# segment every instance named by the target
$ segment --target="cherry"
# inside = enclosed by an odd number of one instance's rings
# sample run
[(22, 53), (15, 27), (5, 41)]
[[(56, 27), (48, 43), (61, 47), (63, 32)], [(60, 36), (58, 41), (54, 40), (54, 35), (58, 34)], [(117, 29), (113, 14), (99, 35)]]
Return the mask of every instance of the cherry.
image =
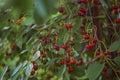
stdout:
[(90, 49), (94, 47), (95, 45), (96, 44), (93, 43), (89, 44), (90, 48)]
[(113, 8), (114, 9), (118, 9), (120, 7), (118, 5), (114, 5)]
[(68, 47), (66, 46), (68, 45), (63, 44), (62, 47), (65, 51)]
[(103, 72), (107, 72), (108, 68), (109, 67), (105, 66), (104, 65)]
[(38, 70), (39, 66), (38, 65), (34, 65), (33, 67), (35, 71)]
[(118, 18), (115, 20), (116, 24), (120, 24), (120, 18)]
[(79, 63), (78, 61), (77, 66), (84, 64), (83, 63), (83, 59), (81, 58), (79, 58)]
[(74, 46), (75, 43), (73, 43), (75, 42), (70, 40), (68, 43), (72, 46)]
[(68, 73), (71, 73), (75, 70), (73, 68), (69, 68), (68, 71)]
[(95, 53), (94, 51), (94, 56), (96, 56), (100, 55), (100, 52), (96, 51)]
[(80, 26), (81, 29), (85, 29), (85, 26), (83, 25)]
[(68, 29), (70, 29), (74, 26), (71, 24), (67, 24), (66, 27)]
[(9, 57), (13, 54), (11, 53), (6, 53), (6, 56)]
[(70, 59), (66, 58), (66, 63), (69, 63), (70, 61)]
[(86, 8), (80, 8), (79, 12), (86, 13), (88, 9)]
[(76, 64), (76, 60), (70, 60), (70, 62), (68, 63), (72, 64)]
[(11, 45), (11, 49), (13, 49), (13, 50), (17, 48), (17, 45), (13, 44)]
[(46, 54), (44, 53), (40, 56), (42, 56), (42, 58), (46, 58)]
[(60, 46), (54, 45), (54, 49), (57, 51), (59, 51), (60, 48), (58, 47)]
[(84, 35), (83, 38), (87, 40), (90, 38), (89, 35)]
[(60, 65), (64, 65), (64, 61), (60, 61)]
[(98, 40), (95, 38), (93, 38), (92, 41), (92, 43), (96, 43)]
[(114, 9), (112, 12), (114, 15), (115, 13), (115, 15), (119, 13), (119, 10), (118, 9)]
[(107, 51), (103, 53), (106, 55), (110, 55), (110, 51)]
[(33, 76), (35, 73), (34, 69), (33, 72), (32, 70), (30, 75)]
[(82, 0), (78, 0), (77, 3), (80, 4), (84, 1)]
[(86, 4), (90, 1), (88, 0), (83, 0), (82, 2), (85, 4)]
[(85, 16), (85, 13), (79, 11), (78, 14), (78, 16), (82, 17), (80, 16)]
[(60, 13), (63, 14), (65, 13), (65, 11), (64, 7), (60, 7), (59, 10)]
[(86, 35), (89, 33), (85, 30), (83, 30), (83, 34)]
[(98, 0), (93, 0), (93, 3), (97, 5), (101, 5), (100, 1)]

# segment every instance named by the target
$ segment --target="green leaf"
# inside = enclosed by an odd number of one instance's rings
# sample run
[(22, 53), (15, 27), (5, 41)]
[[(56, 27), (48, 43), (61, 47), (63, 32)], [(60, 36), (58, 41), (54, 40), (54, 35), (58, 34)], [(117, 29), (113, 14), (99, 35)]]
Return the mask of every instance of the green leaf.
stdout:
[(20, 35), (17, 35), (16, 40), (16, 44), (21, 50), (22, 48), (22, 35), (18, 36)]
[(3, 70), (0, 76), (0, 80), (3, 80), (3, 78), (8, 69), (8, 66), (6, 66)]
[(40, 56), (40, 51), (37, 51), (32, 58), (32, 62), (33, 61), (37, 60)]
[(13, 76), (18, 72), (19, 72), (22, 67), (22, 64), (19, 64), (14, 70), (11, 76)]
[(29, 76), (32, 70), (33, 66), (32, 62), (31, 64), (30, 64), (26, 67), (26, 71), (25, 72), (26, 76)]
[(87, 76), (89, 79), (90, 80), (96, 80), (102, 71), (102, 70), (104, 66), (105, 65), (98, 62), (96, 62), (94, 63), (89, 65), (87, 71)]
[(112, 52), (118, 50), (120, 47), (120, 40), (118, 40), (116, 41), (111, 44), (109, 49), (111, 53)]
[(120, 56), (119, 56), (115, 58), (114, 57), (114, 61), (119, 67), (120, 65)]
[(59, 78), (65, 73), (66, 69), (66, 65), (63, 65), (60, 69), (58, 73), (58, 76)]
[(108, 6), (104, 0), (100, 0), (100, 2), (101, 2), (103, 7), (108, 8)]

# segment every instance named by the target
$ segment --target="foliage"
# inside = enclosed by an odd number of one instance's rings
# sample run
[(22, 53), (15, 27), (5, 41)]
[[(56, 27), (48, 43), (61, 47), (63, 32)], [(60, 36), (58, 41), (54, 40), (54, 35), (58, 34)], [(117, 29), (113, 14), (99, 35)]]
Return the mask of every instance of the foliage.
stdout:
[(119, 14), (120, 8), (120, 4), (119, 0), (0, 0), (0, 61), (0, 80), (120, 80), (120, 34), (120, 12)]

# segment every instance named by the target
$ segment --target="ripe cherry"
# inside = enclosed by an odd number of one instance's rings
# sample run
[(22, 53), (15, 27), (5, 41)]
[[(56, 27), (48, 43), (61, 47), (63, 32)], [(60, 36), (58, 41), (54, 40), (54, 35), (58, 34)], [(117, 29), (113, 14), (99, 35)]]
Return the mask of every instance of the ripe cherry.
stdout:
[(65, 51), (68, 47), (66, 46), (68, 45), (63, 44), (62, 47)]
[(71, 73), (75, 70), (73, 68), (69, 68), (68, 71), (68, 73)]
[(105, 66), (104, 65), (103, 72), (107, 72), (108, 68), (109, 67)]
[(83, 38), (87, 40), (91, 37), (88, 35), (84, 35)]
[(60, 48), (58, 47), (60, 46), (54, 45), (54, 49), (57, 51), (59, 51)]
[(97, 38), (93, 38), (92, 41), (92, 43), (96, 43), (98, 41)]
[(46, 54), (44, 53), (40, 56), (42, 56), (42, 58), (46, 58)]
[(85, 29), (85, 26), (83, 25), (80, 26), (81, 29)]
[(88, 9), (86, 8), (80, 8), (80, 10), (79, 11), (83, 13), (86, 13)]
[(95, 53), (94, 51), (94, 56), (96, 56), (100, 55), (100, 52), (96, 51)]
[(65, 10), (64, 7), (60, 7), (59, 10), (59, 11), (61, 14), (65, 14)]
[(119, 10), (118, 9), (114, 9), (112, 12), (112, 14), (113, 14), (117, 15), (119, 12)]
[(60, 65), (64, 65), (64, 61), (60, 61)]
[(107, 51), (103, 53), (106, 55), (110, 55), (110, 51)]
[(120, 18), (118, 18), (115, 20), (116, 24), (120, 24)]
[(9, 57), (13, 54), (11, 53), (6, 53), (6, 56)]
[(32, 70), (30, 75), (33, 76), (35, 73), (34, 69), (33, 72)]
[(83, 0), (83, 3), (86, 4), (90, 1), (88, 0)]
[(114, 5), (113, 8), (114, 9), (118, 9), (120, 7), (118, 5)]
[(78, 14), (78, 16), (83, 17), (81, 16), (85, 16), (85, 13), (79, 11)]
[(76, 64), (76, 60), (70, 60), (70, 62), (68, 63), (72, 64)]
[(38, 65), (34, 65), (33, 67), (35, 71), (38, 70), (39, 66)]
[(70, 29), (74, 26), (71, 24), (67, 24), (66, 27), (68, 29)]

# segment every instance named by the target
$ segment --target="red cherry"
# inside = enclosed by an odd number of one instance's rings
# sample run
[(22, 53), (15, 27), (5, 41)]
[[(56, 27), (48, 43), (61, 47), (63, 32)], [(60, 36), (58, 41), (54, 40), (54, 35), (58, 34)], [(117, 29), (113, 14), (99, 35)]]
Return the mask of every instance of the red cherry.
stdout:
[(83, 13), (86, 13), (88, 9), (86, 8), (80, 8), (80, 10), (79, 11)]
[(63, 44), (62, 47), (65, 51), (68, 47), (67, 46)]
[(86, 0), (81, 1), (85, 4), (86, 4), (90, 1)]
[(32, 77), (35, 73), (34, 69), (32, 72), (31, 70), (31, 75)]
[(96, 51), (95, 53), (94, 51), (94, 56), (96, 56), (100, 55), (100, 52)]
[(95, 45), (96, 44), (93, 43), (89, 44), (90, 48), (90, 49), (94, 47)]
[(60, 13), (63, 14), (65, 13), (65, 11), (64, 7), (60, 7), (59, 10)]
[(60, 61), (60, 65), (64, 65), (64, 61)]
[(96, 43), (98, 40), (95, 38), (93, 38), (92, 41), (92, 43)]
[(68, 63), (72, 64), (76, 64), (76, 60), (70, 60), (70, 62)]
[(110, 55), (110, 51), (107, 51), (103, 53), (106, 55)]
[(120, 7), (118, 5), (114, 5), (113, 8), (114, 9), (118, 9)]
[(91, 47), (88, 43), (86, 46), (86, 49), (91, 49)]
[(81, 29), (85, 29), (85, 26), (83, 25), (80, 26)]
[(69, 68), (68, 71), (68, 73), (71, 73), (75, 70), (73, 68)]
[(78, 0), (77, 3), (80, 4), (84, 1), (82, 0)]
[(75, 42), (71, 41), (69, 41), (69, 44), (72, 46), (74, 46)]
[(38, 65), (34, 65), (33, 67), (35, 71), (38, 70), (39, 66)]
[(57, 51), (59, 51), (59, 46), (55, 45), (54, 44), (54, 49)]
[(13, 54), (11, 53), (6, 53), (6, 56), (9, 57)]
[(46, 54), (45, 53), (41, 55), (43, 57), (41, 58), (46, 58)]
[(66, 63), (69, 63), (70, 61), (70, 59), (66, 58)]
[(85, 13), (79, 11), (78, 14), (78, 16), (82, 17), (80, 16), (85, 16)]
[(83, 36), (84, 39), (88, 40), (90, 38), (89, 35), (87, 35)]
[(118, 18), (115, 20), (116, 24), (120, 24), (120, 18)]
[(119, 13), (119, 10), (118, 9), (114, 9), (112, 12), (114, 15), (115, 13), (115, 15)]
[(109, 67), (105, 66), (104, 65), (103, 72), (107, 72), (108, 68)]
[(13, 49), (13, 50), (17, 48), (17, 45), (13, 44), (11, 45), (11, 49)]
[(68, 29), (70, 29), (74, 26), (71, 24), (67, 24), (66, 27)]
[(98, 0), (93, 0), (93, 3), (97, 5), (101, 5), (100, 1)]

